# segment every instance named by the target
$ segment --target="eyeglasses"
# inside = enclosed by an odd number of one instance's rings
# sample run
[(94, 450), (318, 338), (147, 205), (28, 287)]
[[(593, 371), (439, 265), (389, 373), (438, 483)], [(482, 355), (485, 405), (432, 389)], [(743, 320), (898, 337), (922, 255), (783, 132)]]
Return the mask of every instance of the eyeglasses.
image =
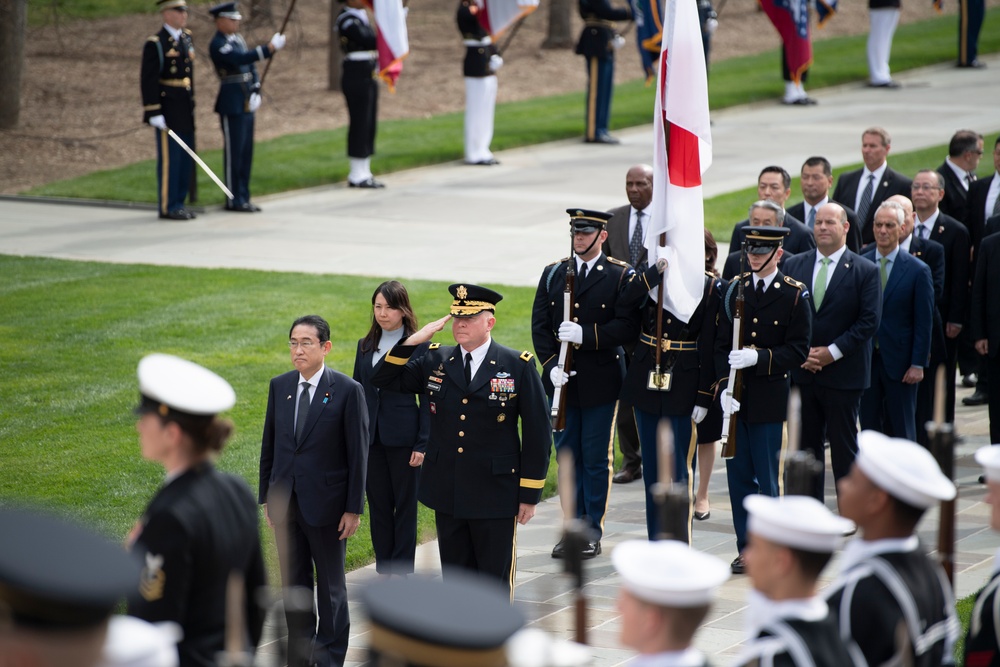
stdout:
[(314, 341), (310, 340), (301, 341), (289, 340), (288, 345), (289, 349), (301, 348), (306, 351), (308, 351), (314, 347), (318, 345), (318, 343)]
[(918, 184), (914, 183), (911, 187), (911, 191), (933, 191), (941, 189), (938, 186), (929, 184)]
[(971, 150), (967, 152), (973, 153), (979, 155), (981, 155), (985, 152), (981, 149), (977, 149), (975, 150)]

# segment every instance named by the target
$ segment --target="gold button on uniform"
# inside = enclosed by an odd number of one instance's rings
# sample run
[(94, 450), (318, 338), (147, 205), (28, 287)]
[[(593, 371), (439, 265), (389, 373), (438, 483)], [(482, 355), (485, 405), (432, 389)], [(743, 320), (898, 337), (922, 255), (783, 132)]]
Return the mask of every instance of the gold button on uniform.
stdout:
[(468, 403), (468, 399), (467, 398), (463, 398), (462, 401), (463, 404), (467, 404)]
[(464, 437), (464, 431), (459, 431), (458, 435), (460, 436), (458, 437)]
[(464, 451), (465, 450), (461, 447), (460, 446), (457, 450), (458, 453), (463, 453)]
[(755, 338), (757, 334), (756, 332), (752, 332), (751, 335), (751, 337)]
[(464, 415), (460, 415), (460, 420), (463, 420), (463, 422), (466, 418), (467, 417), (463, 414)]
[(753, 318), (753, 323), (758, 323), (758, 318), (754, 317), (756, 318)]

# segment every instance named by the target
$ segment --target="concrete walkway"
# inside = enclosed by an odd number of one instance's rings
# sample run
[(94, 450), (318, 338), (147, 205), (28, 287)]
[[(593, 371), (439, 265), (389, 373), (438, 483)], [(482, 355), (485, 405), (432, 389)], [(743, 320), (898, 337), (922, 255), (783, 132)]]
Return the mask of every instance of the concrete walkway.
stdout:
[[(84, 260), (204, 267), (233, 267), (534, 286), (542, 266), (567, 253), (565, 207), (610, 208), (624, 203), (624, 174), (631, 163), (651, 161), (652, 128), (646, 127), (620, 132), (620, 146), (591, 146), (574, 140), (504, 152), (499, 167), (486, 169), (450, 164), (385, 175), (385, 191), (356, 191), (340, 185), (258, 199), (265, 212), (248, 217), (210, 209), (189, 223), (160, 223), (150, 210), (0, 200), (0, 253)], [(956, 128), (974, 128), (987, 134), (1000, 129), (1000, 86), (996, 85), (1000, 59), (986, 58), (990, 69), (975, 71), (939, 66), (900, 75), (901, 90), (874, 90), (855, 85), (813, 93), (821, 103), (815, 108), (783, 107), (771, 102), (717, 112), (713, 117), (714, 164), (706, 176), (705, 193), (710, 196), (751, 186), (764, 164), (781, 164), (794, 174), (807, 156), (820, 154), (836, 165), (860, 162), (860, 135), (865, 126), (884, 125), (893, 135), (893, 150), (900, 152), (946, 143)], [(516, 604), (532, 624), (567, 638), (573, 635), (570, 583), (549, 553), (561, 530), (559, 504), (548, 500), (527, 527), (520, 528)], [(642, 484), (614, 485), (601, 556), (587, 563), (588, 634), (596, 665), (626, 664), (633, 654), (618, 645), (619, 617), (613, 606), (618, 583), (607, 556), (617, 542), (645, 536)], [(989, 514), (971, 452), (988, 442), (985, 408), (958, 408), (958, 431), (964, 438), (955, 472), (960, 487), (957, 595), (974, 593), (986, 580), (999, 539), (989, 529)], [(723, 664), (741, 642), (747, 578), (735, 576), (726, 586), (697, 644)], [(694, 546), (730, 561), (736, 553), (723, 462), (717, 460), (711, 484), (712, 518), (695, 524)], [(363, 663), (367, 628), (362, 612), (353, 602), (351, 665)], [(435, 542), (418, 549), (418, 570), (432, 574), (439, 571)], [(351, 600), (375, 574), (372, 566), (349, 574)], [(937, 522), (933, 514), (920, 525), (926, 543), (933, 545)], [(926, 166), (937, 167), (943, 155)], [(836, 573), (836, 560), (826, 574)]]

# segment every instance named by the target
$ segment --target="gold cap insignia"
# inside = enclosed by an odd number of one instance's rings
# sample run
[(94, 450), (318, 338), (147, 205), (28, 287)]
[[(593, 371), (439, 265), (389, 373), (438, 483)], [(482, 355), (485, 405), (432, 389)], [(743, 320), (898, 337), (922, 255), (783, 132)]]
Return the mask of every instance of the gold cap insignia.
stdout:
[(467, 288), (463, 285), (461, 285), (456, 289), (456, 294), (457, 298), (461, 300), (465, 300), (468, 294)]

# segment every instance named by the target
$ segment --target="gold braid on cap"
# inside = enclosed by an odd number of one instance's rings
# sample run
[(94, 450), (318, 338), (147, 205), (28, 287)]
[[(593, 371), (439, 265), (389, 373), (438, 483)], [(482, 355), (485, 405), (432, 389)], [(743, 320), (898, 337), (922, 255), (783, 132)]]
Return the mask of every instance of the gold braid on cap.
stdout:
[(456, 315), (469, 315), (476, 314), (485, 310), (494, 310), (496, 305), (485, 301), (473, 301), (455, 300), (451, 307), (451, 314)]
[(502, 667), (507, 664), (506, 655), (503, 646), (481, 649), (466, 649), (436, 645), (426, 641), (403, 635), (387, 628), (373, 623), (371, 627), (371, 646), (381, 653), (402, 659), (411, 664), (432, 665), (440, 667), (467, 667), (474, 665), (481, 667)]

